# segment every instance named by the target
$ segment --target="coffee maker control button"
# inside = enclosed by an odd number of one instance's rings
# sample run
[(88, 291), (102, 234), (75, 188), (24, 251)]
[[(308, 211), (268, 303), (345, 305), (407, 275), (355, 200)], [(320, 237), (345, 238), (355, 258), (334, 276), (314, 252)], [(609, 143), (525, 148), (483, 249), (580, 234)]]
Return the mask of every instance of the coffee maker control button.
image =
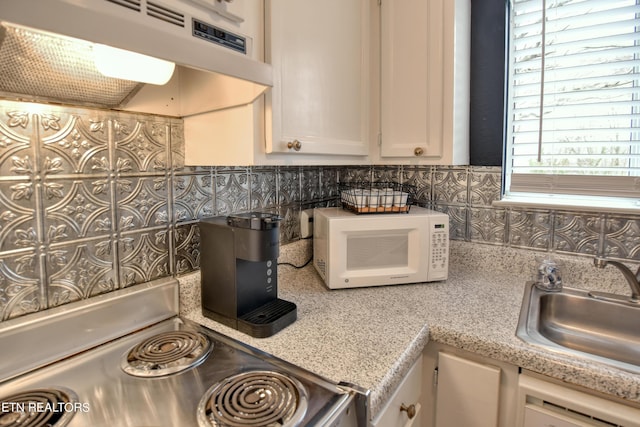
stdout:
[(272, 281), (271, 277), (268, 277), (267, 279), (267, 283), (270, 284)]
[(272, 260), (267, 260), (266, 265), (268, 266), (266, 267), (271, 267), (272, 265)]
[(272, 271), (271, 269), (267, 269), (267, 276), (271, 276), (272, 275)]

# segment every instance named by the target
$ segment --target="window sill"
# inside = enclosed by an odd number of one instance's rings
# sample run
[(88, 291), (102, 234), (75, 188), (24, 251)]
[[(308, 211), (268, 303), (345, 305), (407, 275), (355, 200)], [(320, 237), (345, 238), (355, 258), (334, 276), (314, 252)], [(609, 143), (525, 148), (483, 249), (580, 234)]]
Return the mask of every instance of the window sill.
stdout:
[(640, 215), (640, 201), (625, 199), (603, 198), (573, 198), (565, 196), (530, 194), (532, 195), (504, 196), (501, 200), (493, 201), (492, 206), (510, 208), (546, 209), (576, 211), (586, 212), (605, 213), (632, 214)]

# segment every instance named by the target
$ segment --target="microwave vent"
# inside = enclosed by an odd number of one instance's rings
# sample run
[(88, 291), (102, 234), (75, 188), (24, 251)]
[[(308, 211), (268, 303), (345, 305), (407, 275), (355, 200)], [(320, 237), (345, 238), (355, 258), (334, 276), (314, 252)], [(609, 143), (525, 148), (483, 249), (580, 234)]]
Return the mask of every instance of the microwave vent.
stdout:
[(105, 0), (107, 1), (114, 4), (125, 7), (134, 11), (139, 12), (141, 11), (141, 0)]
[[(185, 15), (181, 12), (170, 7), (151, 1), (146, 1), (146, 15), (152, 18), (156, 19), (184, 28), (185, 26)], [(143, 5), (143, 0), (104, 0), (109, 3), (117, 5), (138, 13), (143, 13), (144, 3)]]
[(316, 259), (315, 262), (315, 266), (316, 268), (322, 276), (322, 277), (326, 277), (326, 264), (324, 260), (320, 259)]
[(169, 8), (156, 3), (151, 2), (147, 2), (147, 15), (149, 16), (184, 28), (185, 24), (185, 18), (183, 13), (173, 10)]

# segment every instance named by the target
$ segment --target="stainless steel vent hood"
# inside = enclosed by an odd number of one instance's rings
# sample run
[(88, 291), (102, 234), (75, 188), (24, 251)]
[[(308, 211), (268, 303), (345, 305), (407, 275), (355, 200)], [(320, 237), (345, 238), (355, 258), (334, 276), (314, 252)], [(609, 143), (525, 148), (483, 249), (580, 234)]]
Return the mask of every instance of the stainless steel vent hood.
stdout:
[[(262, 3), (254, 0), (236, 0), (234, 12), (228, 10), (229, 0), (0, 0), (0, 96), (13, 99), (55, 102), (184, 117), (250, 103), (272, 85), (272, 67), (260, 61), (262, 46), (254, 46), (254, 36), (242, 32), (251, 29), (262, 31)], [(96, 68), (94, 62), (94, 42), (175, 62), (177, 66), (172, 78), (167, 84), (159, 86), (103, 76)]]

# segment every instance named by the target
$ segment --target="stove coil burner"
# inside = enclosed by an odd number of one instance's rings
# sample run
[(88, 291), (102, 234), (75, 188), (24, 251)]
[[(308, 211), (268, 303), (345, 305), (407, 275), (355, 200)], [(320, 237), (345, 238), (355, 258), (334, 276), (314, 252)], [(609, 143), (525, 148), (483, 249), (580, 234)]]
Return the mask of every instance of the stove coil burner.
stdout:
[(308, 403), (307, 394), (303, 385), (296, 379), (276, 372), (268, 371), (249, 371), (229, 377), (211, 387), (202, 398), (198, 407), (198, 420), (200, 427), (239, 426), (252, 426), (271, 427), (282, 426), (291, 427), (298, 426), (306, 414)]
[(75, 413), (78, 397), (73, 391), (63, 388), (46, 388), (29, 390), (0, 399), (0, 427), (62, 427), (67, 425)]
[(183, 331), (173, 331), (157, 334), (143, 341), (131, 349), (122, 361), (122, 369), (130, 375), (141, 377), (159, 377), (179, 372), (198, 365), (211, 353), (213, 346), (209, 339), (201, 333), (181, 330)]

